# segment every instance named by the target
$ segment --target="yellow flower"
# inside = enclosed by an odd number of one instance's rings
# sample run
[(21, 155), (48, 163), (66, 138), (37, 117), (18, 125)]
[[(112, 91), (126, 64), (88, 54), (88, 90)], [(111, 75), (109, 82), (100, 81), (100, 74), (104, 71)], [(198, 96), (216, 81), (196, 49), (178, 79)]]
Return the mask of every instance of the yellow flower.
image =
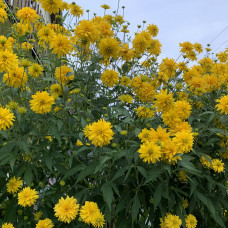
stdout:
[(22, 21), (26, 23), (33, 23), (38, 19), (41, 17), (35, 12), (37, 11), (29, 7), (25, 7), (17, 11), (17, 17)]
[(52, 142), (52, 137), (49, 135), (45, 136), (45, 137), (48, 141)]
[(164, 59), (163, 59), (161, 64), (159, 65), (159, 69), (158, 76), (159, 74), (159, 79), (165, 82), (169, 82), (168, 81), (169, 78), (173, 78), (174, 77), (176, 73), (176, 68), (177, 70), (178, 66), (175, 60), (176, 59), (170, 58), (166, 58)]
[(61, 34), (58, 34), (50, 40), (50, 48), (53, 49), (52, 52), (58, 55), (58, 58), (65, 55), (70, 54), (73, 48), (71, 44), (71, 41), (67, 38), (69, 37)]
[(54, 208), (56, 218), (57, 216), (58, 218), (58, 220), (62, 222), (69, 223), (74, 220), (77, 215), (79, 211), (79, 204), (77, 204), (77, 199), (76, 199), (73, 197), (71, 197), (67, 196), (65, 200), (62, 196), (59, 200), (58, 204), (56, 204)]
[(39, 220), (39, 221), (36, 226), (36, 228), (50, 228), (54, 227), (54, 225), (50, 219), (47, 218), (43, 220)]
[(220, 52), (216, 54), (217, 57), (221, 63), (226, 63), (228, 59), (228, 53), (226, 52)]
[(104, 4), (100, 6), (102, 8), (106, 10), (111, 8), (110, 7), (110, 6), (106, 4)]
[(32, 64), (28, 69), (28, 72), (31, 76), (35, 78), (39, 77), (42, 73), (43, 71), (43, 67), (37, 63)]
[(213, 159), (212, 162), (213, 169), (214, 171), (219, 173), (224, 171), (224, 163), (222, 163), (222, 161), (218, 159)]
[(8, 51), (12, 51), (13, 47), (14, 39), (11, 37), (8, 38), (8, 40), (5, 36), (1, 36), (0, 34), (0, 50), (3, 51), (7, 49)]
[(124, 103), (133, 103), (133, 97), (132, 97), (129, 95), (122, 95), (118, 98)]
[(108, 59), (112, 57), (114, 58), (118, 58), (119, 54), (119, 42), (114, 38), (106, 37), (108, 38), (102, 38), (99, 43), (98, 47), (99, 49), (99, 53), (106, 59)]
[(11, 113), (9, 109), (0, 107), (0, 130), (5, 130), (11, 126), (13, 126), (13, 122), (15, 119), (15, 117), (13, 113)]
[(0, 73), (4, 72), (2, 71), (8, 72), (18, 66), (18, 59), (17, 55), (10, 51), (6, 50), (5, 51), (1, 51), (0, 54)]
[(148, 53), (149, 51), (150, 55), (154, 55), (157, 56), (161, 53), (161, 49), (162, 45), (158, 39), (151, 39), (148, 44)]
[(182, 170), (180, 171), (179, 171), (178, 175), (178, 179), (183, 182), (188, 182), (187, 173), (186, 171)]
[(110, 37), (114, 35), (114, 32), (112, 31), (112, 27), (108, 22), (101, 20), (103, 21), (101, 21), (97, 24), (101, 37)]
[(166, 128), (162, 128), (160, 125), (157, 129), (158, 130), (155, 130), (151, 128), (151, 134), (152, 140), (150, 141), (152, 141), (158, 145), (162, 146), (168, 142), (166, 141), (170, 141), (170, 136), (168, 132), (167, 134), (167, 130)]
[(68, 73), (72, 73), (72, 69), (67, 66), (68, 65), (64, 65), (60, 67), (58, 67), (56, 68), (55, 73), (55, 77), (58, 81), (59, 83), (64, 85), (68, 83), (70, 81), (74, 79), (74, 75), (67, 76), (70, 74)]
[(183, 54), (187, 54), (191, 52), (192, 52), (194, 47), (192, 43), (188, 41), (181, 43), (179, 43), (179, 45), (181, 48), (180, 52), (185, 53)]
[(117, 84), (119, 80), (119, 76), (118, 72), (115, 72), (117, 71), (111, 69), (111, 70), (108, 69), (106, 70), (102, 73), (101, 78), (102, 83), (106, 84), (105, 85), (105, 86), (110, 87), (112, 87)]
[(136, 34), (134, 40), (132, 41), (133, 47), (135, 50), (137, 54), (143, 54), (146, 50), (148, 46), (149, 42), (151, 38), (150, 34), (148, 32), (148, 35), (144, 33), (141, 32), (141, 33)]
[(130, 78), (126, 76), (123, 76), (120, 78), (121, 82), (120, 83), (121, 85), (129, 87), (131, 83), (131, 79)]
[(145, 128), (139, 133), (138, 138), (142, 140), (140, 141), (144, 143), (145, 142), (152, 141), (152, 136), (153, 138), (152, 134), (153, 133), (149, 130)]
[(83, 16), (83, 9), (78, 5), (73, 2), (73, 3), (70, 4), (70, 12), (73, 16), (77, 16), (78, 17)]
[(182, 100), (184, 101), (176, 101), (174, 106), (174, 110), (177, 116), (178, 117), (182, 120), (184, 120), (188, 118), (190, 116), (191, 112), (191, 106), (188, 101)]
[(53, 29), (48, 26), (42, 26), (41, 29), (40, 28), (37, 32), (37, 36), (39, 37), (39, 42), (42, 41), (46, 41), (44, 42), (49, 43), (51, 40), (56, 34)]
[(4, 23), (7, 18), (7, 14), (5, 10), (6, 9), (0, 8), (0, 22), (3, 23)]
[(176, 149), (175, 145), (174, 145), (173, 141), (168, 140), (161, 145), (164, 145), (162, 149), (162, 160), (165, 161), (167, 160), (169, 163), (174, 164), (179, 160), (181, 160), (181, 157), (179, 156), (174, 156), (179, 153), (178, 152)]
[(14, 110), (18, 108), (18, 103), (14, 101), (10, 101), (8, 105), (8, 107), (12, 110)]
[(41, 2), (42, 6), (43, 7), (46, 12), (47, 10), (50, 14), (55, 13), (53, 14), (58, 13), (59, 13), (59, 10), (62, 6), (62, 0), (38, 0)]
[(191, 214), (189, 214), (186, 218), (185, 220), (186, 224), (186, 228), (195, 228), (197, 225), (197, 220), (195, 216)]
[[(208, 155), (204, 155), (208, 158), (206, 158), (202, 156), (201, 155), (201, 159), (200, 160), (203, 166), (209, 168), (213, 168), (212, 163), (212, 158)], [(209, 161), (210, 159), (211, 163)]]
[(27, 109), (24, 107), (18, 107), (18, 111), (21, 115), (22, 114), (26, 113)]
[(62, 89), (61, 85), (57, 84), (52, 84), (50, 87), (51, 94), (55, 97), (60, 97), (58, 96), (62, 95)]
[(20, 66), (26, 68), (31, 65), (31, 62), (29, 60), (25, 59), (21, 60), (20, 59), (19, 64)]
[(154, 97), (156, 93), (156, 91), (154, 87), (151, 83), (143, 82), (142, 82), (140, 87), (139, 87), (137, 91), (136, 89), (136, 94), (140, 101), (143, 102), (152, 102), (154, 99)]
[(202, 45), (200, 43), (196, 43), (193, 45), (196, 52), (198, 52), (198, 54), (202, 53), (203, 51)]
[(67, 12), (70, 8), (70, 4), (66, 3), (68, 2), (63, 2), (61, 9), (62, 10), (67, 10)]
[(40, 220), (41, 217), (43, 213), (40, 211), (39, 211), (34, 214), (34, 218), (36, 221)]
[(155, 163), (160, 159), (162, 154), (161, 153), (161, 148), (159, 146), (152, 142), (147, 142), (145, 143), (140, 145), (140, 149), (138, 151), (140, 155), (138, 156), (145, 162), (154, 164)]
[(175, 135), (176, 133), (184, 130), (190, 132), (192, 131), (191, 125), (187, 122), (183, 121), (185, 122), (178, 122), (178, 124), (175, 124), (171, 126), (170, 127), (169, 131), (171, 135)]
[(54, 98), (51, 96), (45, 91), (41, 92), (38, 92), (34, 95), (32, 95), (32, 100), (30, 100), (31, 109), (36, 113), (39, 114), (44, 114), (50, 112), (53, 104), (54, 104)]
[(180, 228), (182, 223), (181, 218), (180, 220), (179, 216), (170, 214), (168, 214), (165, 216), (164, 223), (164, 227), (167, 228)]
[(9, 223), (6, 223), (2, 224), (1, 228), (14, 228), (13, 224)]
[(70, 90), (70, 94), (78, 94), (81, 90), (82, 89), (76, 88), (74, 89), (71, 91)]
[(14, 177), (10, 179), (6, 186), (7, 186), (7, 192), (11, 193), (12, 194), (13, 194), (19, 191), (19, 190), (22, 186), (23, 180), (20, 180), (20, 177), (16, 178)]
[(99, 209), (97, 203), (93, 202), (86, 201), (84, 206), (81, 207), (80, 212), (80, 216), (83, 221), (84, 222), (88, 224), (91, 224), (94, 219), (94, 215), (99, 212), (101, 211)]
[(188, 200), (183, 198), (182, 203), (184, 209), (186, 209), (188, 206), (189, 205)]
[(193, 139), (194, 141), (193, 134), (191, 132), (183, 130), (184, 131), (177, 132), (174, 138), (173, 137), (173, 141), (178, 151), (178, 153), (186, 153), (191, 151), (193, 146)]
[(167, 90), (160, 90), (162, 91), (155, 96), (156, 100), (154, 103), (154, 104), (156, 107), (158, 112), (163, 111), (165, 112), (172, 108), (174, 104), (174, 100), (172, 92), (171, 94), (170, 92), (169, 95)]
[(103, 227), (105, 223), (104, 215), (100, 212), (96, 212), (93, 217), (92, 224), (95, 228), (103, 228)]
[(76, 38), (86, 44), (89, 42), (94, 43), (98, 40), (99, 36), (99, 32), (96, 25), (93, 21), (83, 20), (78, 24), (80, 25), (76, 26), (75, 33)]
[(16, 67), (12, 70), (8, 72), (10, 73), (5, 73), (3, 76), (3, 81), (8, 85), (15, 88), (19, 88), (24, 87), (28, 79), (28, 77), (25, 71), (24, 67)]
[(159, 30), (157, 26), (158, 25), (153, 24), (149, 24), (147, 27), (147, 31), (154, 37), (156, 37), (158, 34)]
[(26, 187), (19, 193), (18, 194), (18, 204), (24, 207), (29, 206), (29, 207), (35, 204), (36, 200), (39, 198), (38, 193), (36, 190), (32, 189), (29, 188), (31, 187)]
[(134, 50), (129, 48), (129, 45), (127, 44), (122, 44), (119, 48), (119, 54), (122, 59), (123, 60), (127, 62), (128, 62), (133, 58), (134, 54)]
[(221, 110), (220, 113), (225, 113), (227, 116), (228, 112), (228, 95), (222, 97), (221, 98), (216, 100), (216, 102), (220, 103), (216, 105), (217, 110)]
[(96, 146), (102, 147), (109, 144), (113, 137), (114, 133), (111, 128), (113, 128), (112, 127), (111, 123), (107, 122), (103, 119), (101, 119), (97, 121), (90, 125), (90, 124), (85, 127), (84, 132), (86, 137), (88, 137), (88, 139), (92, 141), (92, 143)]
[(125, 136), (129, 133), (128, 132), (127, 130), (123, 130), (119, 133), (123, 136)]
[(76, 145), (79, 146), (83, 146), (83, 144), (79, 139), (76, 141)]

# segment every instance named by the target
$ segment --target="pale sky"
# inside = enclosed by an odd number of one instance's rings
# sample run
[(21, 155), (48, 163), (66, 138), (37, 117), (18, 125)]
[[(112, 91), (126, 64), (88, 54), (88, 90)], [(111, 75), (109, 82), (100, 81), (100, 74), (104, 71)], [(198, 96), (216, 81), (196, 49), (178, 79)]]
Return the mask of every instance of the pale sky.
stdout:
[[(130, 28), (132, 36), (137, 30), (137, 25), (142, 23), (143, 19), (147, 21), (146, 25), (149, 24), (156, 24), (159, 28), (159, 33), (158, 38), (162, 44), (162, 52), (161, 57), (169, 57), (176, 58), (179, 54), (179, 42), (189, 41), (192, 42), (200, 42), (204, 47), (220, 33), (224, 30), (224, 32), (215, 39), (211, 44), (212, 50), (217, 52), (221, 51), (228, 46), (228, 0), (120, 0), (120, 5), (119, 14), (122, 14), (122, 6), (125, 6), (125, 19), (131, 23)], [(105, 12), (112, 14), (112, 11), (117, 10), (118, 0), (78, 0), (74, 2), (83, 8), (84, 12), (89, 8), (91, 17), (95, 12), (98, 15), (103, 15), (104, 11), (99, 5), (106, 4), (111, 5), (111, 9)], [(83, 15), (87, 20), (87, 12)], [(67, 2), (72, 2), (71, 0), (67, 0)]]

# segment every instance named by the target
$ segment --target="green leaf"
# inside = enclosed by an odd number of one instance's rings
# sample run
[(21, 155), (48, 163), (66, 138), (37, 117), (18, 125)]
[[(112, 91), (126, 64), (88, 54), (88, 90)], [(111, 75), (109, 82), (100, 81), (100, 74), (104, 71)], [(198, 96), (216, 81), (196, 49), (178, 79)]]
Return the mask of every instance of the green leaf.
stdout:
[(83, 128), (87, 125), (87, 123), (83, 117), (81, 117), (81, 124)]
[(199, 170), (197, 169), (196, 168), (192, 162), (184, 161), (179, 161), (178, 163), (190, 173), (194, 174), (198, 176), (201, 174)]
[(32, 170), (29, 166), (29, 168), (27, 168), (24, 175), (24, 179), (27, 185), (30, 186), (32, 182), (33, 178), (33, 175)]
[(13, 171), (15, 160), (16, 162), (16, 158), (11, 158), (10, 161), (10, 166), (12, 171)]
[(154, 200), (154, 209), (155, 211), (157, 207), (161, 200), (162, 190), (162, 185), (160, 182), (159, 186), (158, 184), (155, 190), (153, 198)]
[(90, 166), (86, 167), (83, 171), (82, 170), (78, 176), (76, 183), (77, 183), (82, 180), (86, 177), (93, 173), (94, 171), (94, 166)]
[(108, 182), (106, 182), (102, 187), (101, 189), (103, 193), (103, 197), (109, 208), (109, 209), (111, 213), (111, 206), (113, 198), (113, 192), (111, 184)]
[(216, 216), (214, 218), (215, 221), (222, 227), (226, 228), (226, 225), (225, 225), (221, 216), (219, 213), (216, 213)]
[(141, 176), (144, 176), (147, 180), (148, 177), (147, 172), (143, 167), (137, 166), (138, 171), (143, 175)]
[(213, 216), (214, 218), (215, 216), (215, 209), (213, 204), (211, 200), (201, 193), (197, 191), (196, 190), (195, 194), (200, 201), (206, 206)]
[(50, 156), (45, 156), (45, 162), (49, 170), (52, 171), (52, 160)]
[(161, 168), (155, 167), (151, 169), (148, 173), (148, 177), (146, 181), (145, 180), (145, 184), (151, 181), (155, 181), (159, 176), (162, 172)]
[(124, 174), (127, 169), (125, 166), (124, 168), (122, 168), (117, 171), (112, 179), (112, 181), (113, 181)]
[(132, 221), (135, 221), (137, 217), (139, 210), (140, 206), (140, 202), (137, 194), (137, 192), (133, 200), (132, 211), (131, 210)]
[(83, 169), (85, 169), (85, 165), (78, 165), (72, 169), (68, 170), (64, 177), (62, 178), (65, 179), (66, 179), (71, 176), (75, 174), (79, 171)]
[(30, 154), (30, 151), (28, 145), (26, 141), (18, 141), (18, 144), (21, 149), (25, 152), (29, 154)]

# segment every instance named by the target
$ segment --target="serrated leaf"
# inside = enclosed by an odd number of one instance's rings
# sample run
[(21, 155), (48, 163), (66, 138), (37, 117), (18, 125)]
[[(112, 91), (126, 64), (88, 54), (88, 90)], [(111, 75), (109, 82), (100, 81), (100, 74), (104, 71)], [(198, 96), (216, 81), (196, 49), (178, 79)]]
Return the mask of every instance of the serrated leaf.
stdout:
[(137, 217), (139, 210), (140, 206), (140, 202), (137, 194), (136, 194), (133, 200), (132, 211), (131, 210), (132, 221), (135, 221)]
[(145, 180), (145, 184), (151, 181), (153, 181), (157, 179), (162, 172), (162, 170), (160, 168), (156, 167), (155, 167), (148, 172), (148, 177), (146, 181)]
[(83, 170), (82, 170), (78, 176), (76, 183), (77, 183), (94, 172), (94, 167), (93, 166), (89, 166), (87, 167)]
[(104, 184), (101, 189), (103, 193), (103, 197), (108, 206), (108, 207), (111, 213), (111, 206), (113, 198), (113, 192), (111, 184), (108, 182)]
[(32, 170), (29, 166), (29, 168), (27, 168), (24, 174), (24, 179), (27, 185), (30, 186), (32, 182), (33, 178), (33, 175)]
[(215, 216), (215, 209), (213, 204), (211, 200), (201, 193), (197, 191), (196, 190), (195, 194), (200, 201), (206, 206), (213, 216), (214, 218)]
[(124, 174), (127, 169), (125, 168), (121, 168), (123, 169), (119, 169), (116, 173), (112, 179), (112, 181), (113, 181)]
[(147, 172), (143, 167), (139, 166), (137, 166), (138, 171), (143, 175), (141, 176), (144, 176), (147, 180), (148, 177)]
[(64, 179), (65, 179), (75, 174), (79, 171), (83, 169), (85, 169), (85, 165), (78, 165), (78, 166), (73, 168), (73, 169), (67, 171), (67, 172), (63, 178)]
[(155, 211), (157, 207), (161, 200), (162, 190), (162, 184), (160, 183), (156, 188), (153, 196), (154, 202), (154, 209)]
[(50, 171), (52, 171), (52, 160), (50, 156), (45, 156), (45, 163)]

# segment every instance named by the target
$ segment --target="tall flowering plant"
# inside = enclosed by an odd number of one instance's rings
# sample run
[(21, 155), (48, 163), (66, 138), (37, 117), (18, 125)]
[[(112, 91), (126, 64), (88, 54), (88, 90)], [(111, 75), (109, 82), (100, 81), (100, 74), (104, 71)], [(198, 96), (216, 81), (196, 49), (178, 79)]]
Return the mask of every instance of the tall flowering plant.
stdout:
[[(227, 227), (228, 206), (227, 193), (227, 166), (228, 162), (227, 135), (228, 94), (227, 90), (228, 76), (228, 54), (227, 49), (213, 57), (208, 46), (203, 57), (199, 60), (198, 55), (204, 51), (201, 44), (188, 42), (180, 43), (180, 56), (177, 60), (166, 58), (159, 62), (158, 57), (161, 52), (161, 44), (157, 38), (159, 30), (154, 24), (140, 26), (134, 37), (129, 37), (128, 24), (121, 14), (106, 14), (110, 7), (104, 3), (104, 16), (94, 16), (82, 19), (84, 11), (81, 7), (74, 3), (69, 4), (60, 0), (53, 1), (40, 1), (44, 9), (50, 13), (67, 12), (66, 19), (56, 14), (56, 21), (61, 23), (44, 24), (35, 11), (28, 7), (16, 11), (18, 23), (12, 25), (10, 34), (0, 35), (0, 97), (0, 226), (5, 227), (94, 227), (98, 228), (135, 227), (191, 228), (200, 227)], [(6, 5), (0, 0), (0, 23), (8, 23)], [(36, 50), (39, 60), (31, 55), (31, 49)], [(76, 24), (66, 25), (68, 18)], [(13, 13), (9, 11), (8, 18)]]

